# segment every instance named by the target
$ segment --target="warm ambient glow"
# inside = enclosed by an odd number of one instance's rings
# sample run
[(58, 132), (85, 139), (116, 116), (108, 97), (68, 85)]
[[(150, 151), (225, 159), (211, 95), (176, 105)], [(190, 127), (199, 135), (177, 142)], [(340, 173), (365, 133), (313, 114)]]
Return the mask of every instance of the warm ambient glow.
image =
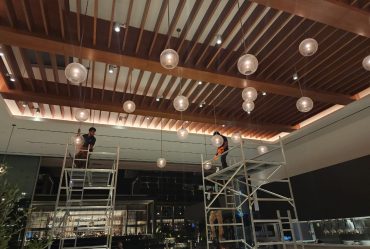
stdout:
[(124, 102), (123, 107), (124, 111), (127, 113), (133, 113), (135, 111), (136, 107), (135, 103), (132, 101), (130, 100), (128, 100)]
[(362, 62), (362, 65), (365, 70), (370, 71), (370, 55), (369, 55), (365, 57)]
[(162, 168), (164, 168), (166, 165), (166, 159), (164, 158), (158, 158), (157, 161), (157, 167)]
[(0, 166), (0, 176), (4, 175), (7, 171), (7, 165), (5, 163), (1, 163)]
[(311, 99), (308, 97), (302, 97), (297, 100), (296, 105), (297, 109), (301, 112), (309, 112), (313, 107), (313, 103), (312, 99)]
[(204, 170), (210, 170), (212, 167), (212, 162), (211, 161), (207, 161), (203, 163), (205, 164), (203, 166)]
[(219, 135), (215, 134), (217, 135), (212, 136), (211, 141), (212, 145), (215, 147), (220, 147), (223, 143), (223, 138)]
[(311, 38), (307, 38), (300, 43), (299, 48), (299, 52), (304, 56), (311, 56), (316, 53), (316, 52), (318, 49), (318, 44), (316, 40)]
[(241, 136), (239, 132), (235, 132), (231, 135), (231, 139), (233, 143), (238, 144), (239, 144), (241, 140)]
[(176, 110), (181, 112), (187, 110), (188, 106), (189, 106), (189, 102), (187, 97), (182, 95), (180, 95), (176, 97), (173, 102), (174, 107)]
[(71, 141), (73, 144), (78, 145), (82, 145), (84, 141), (84, 139), (81, 135), (77, 134), (77, 135), (72, 136)]
[(76, 120), (80, 122), (84, 122), (89, 119), (89, 110), (85, 109), (79, 109), (76, 111), (75, 118)]
[(247, 100), (251, 101), (255, 101), (258, 95), (258, 94), (255, 88), (251, 87), (249, 87), (245, 88), (242, 92), (242, 97), (244, 101), (248, 101)]
[(257, 58), (253, 55), (249, 54), (244, 54), (246, 55), (241, 56), (238, 61), (237, 63), (237, 67), (240, 73), (244, 75), (250, 75), (254, 73), (257, 70), (258, 66), (258, 62)]
[(87, 76), (87, 70), (83, 65), (79, 63), (74, 62), (69, 64), (68, 64), (66, 68), (65, 69), (65, 75), (68, 80), (72, 83), (77, 84), (81, 83), (86, 80)]
[(166, 49), (161, 53), (160, 58), (160, 62), (163, 67), (167, 69), (174, 69), (177, 65), (179, 61), (179, 57), (177, 52), (175, 50), (171, 49)]
[(244, 101), (242, 105), (242, 107), (244, 111), (249, 113), (254, 110), (254, 108), (255, 106), (253, 101)]
[(187, 139), (188, 135), (188, 130), (186, 128), (182, 128), (177, 131), (177, 135), (180, 140), (183, 140)]
[(257, 151), (259, 155), (260, 155), (264, 154), (268, 152), (268, 147), (264, 145), (261, 145), (257, 147)]

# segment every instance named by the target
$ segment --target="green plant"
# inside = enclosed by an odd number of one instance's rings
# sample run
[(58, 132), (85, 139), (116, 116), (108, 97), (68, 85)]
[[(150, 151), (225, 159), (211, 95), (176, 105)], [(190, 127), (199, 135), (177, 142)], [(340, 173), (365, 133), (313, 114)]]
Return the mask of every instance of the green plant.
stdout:
[(20, 190), (14, 185), (10, 184), (0, 176), (0, 249), (7, 248), (9, 241), (11, 237), (19, 232), (23, 229), (26, 216), (26, 211), (19, 207), (19, 203), (22, 197)]

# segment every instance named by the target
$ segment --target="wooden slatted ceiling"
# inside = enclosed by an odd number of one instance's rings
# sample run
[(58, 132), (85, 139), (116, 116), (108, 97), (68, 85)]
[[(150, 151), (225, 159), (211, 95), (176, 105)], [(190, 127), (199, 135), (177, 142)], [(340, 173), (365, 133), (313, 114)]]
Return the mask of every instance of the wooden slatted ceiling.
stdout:
[[(106, 7), (95, 2), (88, 7), (88, 17), (83, 16), (87, 1), (71, 1), (71, 6), (60, 0), (56, 6), (50, 1), (41, 1), (30, 9), (24, 8), (30, 0), (23, 0), (22, 5), (6, 1), (0, 11), (2, 25), (6, 25), (41, 35), (48, 35), (54, 39), (58, 37), (77, 44), (83, 28), (85, 30), (84, 45), (105, 49), (119, 53), (132, 54), (140, 58), (157, 60), (162, 49), (168, 42), (171, 36), (171, 44), (179, 50), (181, 63), (189, 67), (196, 67), (206, 70), (239, 76), (235, 64), (241, 53), (245, 50), (256, 55), (260, 62), (259, 69), (251, 79), (276, 81), (297, 86), (290, 76), (296, 70), (300, 74), (303, 90), (308, 89), (353, 95), (369, 86), (369, 75), (359, 66), (364, 55), (364, 48), (370, 44), (368, 39), (299, 17), (247, 1), (243, 2), (239, 10), (234, 1), (218, 1), (212, 4), (208, 1), (181, 1), (177, 8), (172, 6), (170, 31), (167, 27), (165, 1), (155, 6), (153, 1), (107, 1)], [(136, 78), (130, 91), (152, 97), (163, 95), (167, 99), (173, 99), (179, 91), (179, 81), (183, 84), (182, 92), (189, 97), (191, 102), (196, 103), (206, 102), (206, 107), (200, 108), (194, 104), (189, 113), (196, 114), (212, 115), (215, 105), (218, 115), (224, 115), (230, 119), (238, 118), (260, 122), (265, 121), (293, 125), (325, 109), (331, 105), (315, 102), (315, 109), (307, 114), (300, 114), (295, 109), (295, 98), (278, 96), (272, 93), (256, 100), (256, 108), (251, 115), (246, 115), (241, 109), (241, 90), (230, 87), (220, 86), (205, 82), (200, 87), (194, 79), (184, 84), (185, 79), (154, 73), (133, 69)], [(95, 89), (100, 88), (122, 92), (128, 92), (127, 74), (131, 68), (123, 72), (121, 67), (111, 76), (106, 73), (107, 64), (102, 69), (99, 65), (100, 61), (93, 61), (90, 73), (90, 100), (94, 95)], [(319, 41), (319, 52), (312, 57), (304, 58), (297, 51), (298, 42), (307, 37), (313, 37)], [(48, 74), (44, 72), (52, 69), (55, 82), (63, 82), (56, 70), (55, 62), (51, 53), (52, 65), (43, 65), (42, 58), (36, 57), (42, 81)], [(154, 104), (160, 109), (173, 110), (172, 104), (162, 102), (156, 103), (155, 98), (140, 98), (139, 106), (150, 106)], [(126, 23), (131, 26), (119, 33), (112, 32), (112, 24), (117, 21)], [(215, 46), (214, 36), (220, 32), (224, 40), (221, 46)], [(131, 14), (133, 10), (144, 13), (144, 19), (139, 19)], [(176, 22), (182, 29), (179, 35), (172, 33), (176, 26)], [(350, 4), (363, 8), (368, 7), (353, 0)], [(96, 36), (96, 29), (108, 34)], [(242, 17), (243, 33), (240, 29), (239, 19)], [(156, 10), (148, 12), (149, 7)], [(286, 115), (287, 106), (290, 114)]]

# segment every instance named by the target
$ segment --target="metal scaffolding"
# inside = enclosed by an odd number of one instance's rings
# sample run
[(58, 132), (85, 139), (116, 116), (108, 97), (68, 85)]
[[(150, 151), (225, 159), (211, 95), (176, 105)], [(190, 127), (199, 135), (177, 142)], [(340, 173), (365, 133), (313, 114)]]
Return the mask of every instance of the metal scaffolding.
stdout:
[[(95, 152), (74, 146), (67, 145), (62, 168), (54, 214), (52, 222), (51, 234), (55, 239), (54, 244), (58, 244), (59, 248), (88, 248), (111, 249), (112, 233), (116, 191), (116, 187), (119, 161), (119, 148), (116, 148), (114, 152)], [(90, 239), (87, 246), (84, 237), (95, 237), (98, 239)], [(103, 160), (105, 164), (100, 163)], [(100, 162), (95, 161), (100, 159)]]
[[(273, 246), (286, 249), (288, 245), (294, 248), (304, 248), (301, 229), (298, 220), (291, 184), (286, 172), (286, 160), (283, 145), (280, 140), (279, 144), (265, 144), (269, 150), (262, 154), (248, 152), (249, 148), (244, 151), (243, 142), (224, 153), (238, 153), (240, 149), (239, 162), (235, 162), (227, 168), (207, 171), (205, 167), (215, 163), (213, 159), (207, 160), (201, 156), (202, 168), (207, 245), (207, 249), (216, 244), (230, 244), (234, 248), (277, 248)], [(273, 217), (266, 217), (260, 210), (260, 205), (271, 205), (279, 203), (279, 207), (274, 212)], [(287, 189), (284, 194), (267, 188), (271, 183), (284, 185)], [(262, 144), (247, 141), (247, 145), (252, 146), (252, 150), (256, 151), (256, 147)], [(217, 224), (213, 223), (216, 212), (222, 212)], [(217, 240), (215, 228), (222, 229)]]

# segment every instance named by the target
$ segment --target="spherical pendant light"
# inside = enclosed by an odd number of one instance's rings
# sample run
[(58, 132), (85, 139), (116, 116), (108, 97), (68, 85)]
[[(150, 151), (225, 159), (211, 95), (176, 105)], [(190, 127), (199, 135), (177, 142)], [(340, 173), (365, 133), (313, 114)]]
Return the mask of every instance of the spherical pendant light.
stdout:
[(264, 154), (268, 152), (268, 147), (264, 145), (261, 145), (257, 147), (258, 154), (260, 155)]
[(365, 70), (370, 71), (370, 55), (369, 55), (365, 57), (362, 62), (362, 66), (363, 66)]
[(185, 140), (188, 136), (188, 130), (186, 128), (182, 128), (177, 131), (177, 135), (180, 140)]
[(250, 75), (254, 73), (257, 70), (258, 66), (258, 62), (257, 58), (253, 55), (249, 54), (245, 54), (239, 58), (237, 65), (237, 67), (240, 73), (244, 75)]
[(208, 161), (204, 162), (203, 166), (204, 170), (210, 170), (212, 167), (212, 162), (211, 161)]
[(233, 143), (238, 144), (239, 144), (241, 140), (241, 136), (239, 132), (235, 132), (231, 135), (231, 139)]
[(82, 136), (78, 134), (71, 137), (71, 139), (72, 143), (76, 145), (82, 145), (84, 143), (84, 139), (83, 136)]
[(255, 106), (253, 101), (244, 101), (242, 105), (243, 110), (246, 112), (250, 113), (252, 110), (253, 112), (253, 110)]
[(80, 122), (84, 122), (89, 119), (89, 110), (85, 109), (78, 109), (75, 114), (75, 119)]
[(0, 166), (0, 176), (4, 175), (5, 173), (6, 175), (7, 169), (7, 165), (5, 163), (1, 163)]
[(311, 98), (307, 97), (302, 97), (297, 100), (296, 105), (297, 109), (301, 112), (310, 112), (308, 111), (312, 110), (313, 106), (313, 100), (312, 102)]
[(214, 147), (220, 147), (224, 142), (223, 137), (217, 134), (213, 136), (212, 135), (211, 142)]
[(135, 111), (136, 107), (135, 103), (132, 101), (130, 100), (128, 100), (124, 102), (123, 107), (124, 111), (127, 113), (133, 113)]
[(157, 167), (162, 168), (164, 168), (166, 165), (166, 159), (164, 158), (158, 158), (157, 161)]
[(189, 103), (188, 98), (182, 95), (180, 95), (175, 98), (173, 103), (174, 107), (176, 110), (181, 112), (187, 110), (187, 109), (189, 105)]
[(74, 84), (78, 84), (86, 80), (87, 76), (87, 70), (83, 65), (79, 63), (74, 62), (69, 64), (68, 64), (66, 68), (65, 69), (65, 75), (68, 80), (72, 83)]
[(257, 97), (258, 94), (255, 88), (251, 87), (249, 87), (245, 88), (242, 92), (242, 96), (243, 100), (247, 101), (247, 100), (251, 101), (255, 101)]
[(167, 69), (172, 69), (176, 67), (179, 61), (179, 57), (177, 52), (175, 50), (171, 49), (166, 49), (164, 50), (163, 50), (160, 56), (160, 62), (163, 67)]
[(311, 56), (316, 53), (316, 52), (318, 49), (318, 44), (316, 40), (311, 38), (307, 38), (300, 43), (299, 48), (299, 52), (304, 56)]

